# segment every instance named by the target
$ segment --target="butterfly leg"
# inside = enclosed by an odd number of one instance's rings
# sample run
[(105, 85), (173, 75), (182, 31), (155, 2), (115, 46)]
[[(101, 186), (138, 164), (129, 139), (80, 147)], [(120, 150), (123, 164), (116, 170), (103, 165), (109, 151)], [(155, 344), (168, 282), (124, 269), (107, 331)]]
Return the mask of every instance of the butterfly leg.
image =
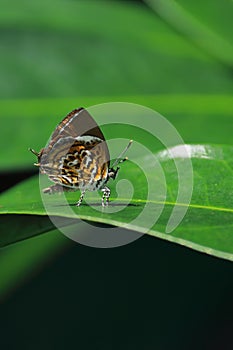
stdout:
[(103, 207), (108, 206), (109, 202), (110, 193), (111, 193), (109, 188), (108, 187), (104, 187), (101, 191), (103, 192), (102, 203), (102, 205)]
[(80, 206), (83, 200), (85, 194), (85, 190), (81, 192), (81, 195), (78, 202), (77, 202), (76, 206)]

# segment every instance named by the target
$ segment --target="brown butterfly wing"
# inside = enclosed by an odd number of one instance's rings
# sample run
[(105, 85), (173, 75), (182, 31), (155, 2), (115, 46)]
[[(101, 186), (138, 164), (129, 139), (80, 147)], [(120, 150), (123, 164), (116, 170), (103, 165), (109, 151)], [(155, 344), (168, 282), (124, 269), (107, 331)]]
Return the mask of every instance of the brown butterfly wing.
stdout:
[(53, 134), (52, 134), (50, 143), (48, 147), (56, 142), (58, 138), (71, 137), (76, 138), (77, 136), (81, 136), (85, 135), (94, 136), (100, 138), (101, 140), (105, 140), (104, 136), (99, 127), (95, 121), (87, 111), (84, 107), (79, 107), (81, 108), (75, 109), (68, 114), (59, 124), (56, 128)]
[(65, 159), (68, 154), (73, 153), (73, 147), (76, 142), (77, 144), (76, 138), (80, 136), (87, 136), (96, 137), (101, 140), (99, 147), (99, 152), (102, 154), (100, 166), (101, 167), (105, 165), (101, 165), (105, 163), (109, 166), (110, 158), (109, 151), (103, 134), (97, 124), (87, 111), (83, 108), (79, 108), (72, 111), (61, 121), (55, 130), (52, 135), (49, 143), (47, 147), (43, 151), (41, 155), (41, 172), (57, 177), (57, 175), (62, 175), (63, 170), (63, 165), (66, 169), (66, 173), (72, 172), (74, 171), (73, 167), (69, 167), (69, 166), (62, 163), (64, 158)]

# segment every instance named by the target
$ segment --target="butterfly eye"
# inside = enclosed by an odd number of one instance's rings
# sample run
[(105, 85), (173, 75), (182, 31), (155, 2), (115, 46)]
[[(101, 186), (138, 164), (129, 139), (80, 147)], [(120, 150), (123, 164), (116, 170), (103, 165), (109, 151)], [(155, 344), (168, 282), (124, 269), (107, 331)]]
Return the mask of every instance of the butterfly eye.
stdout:
[(120, 168), (118, 167), (115, 169), (111, 169), (113, 168), (109, 169), (108, 178), (112, 178), (114, 180), (115, 179)]

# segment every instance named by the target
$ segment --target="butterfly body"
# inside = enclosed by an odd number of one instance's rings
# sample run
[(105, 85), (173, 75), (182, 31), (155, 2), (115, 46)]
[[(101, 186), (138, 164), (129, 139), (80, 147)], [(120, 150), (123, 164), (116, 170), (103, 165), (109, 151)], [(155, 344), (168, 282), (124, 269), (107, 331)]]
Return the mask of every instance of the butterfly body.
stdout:
[[(84, 108), (79, 108), (69, 113), (56, 128), (47, 147), (42, 149), (39, 153), (31, 150), (38, 158), (38, 163), (34, 165), (39, 165), (41, 174), (47, 174), (49, 178), (55, 184), (43, 190), (43, 191), (50, 194), (63, 191), (70, 191), (81, 190), (81, 196), (77, 204), (79, 207), (86, 191), (92, 191), (99, 190), (103, 191), (102, 205), (104, 206), (108, 204), (110, 194), (110, 190), (105, 186), (110, 178), (115, 178), (120, 167), (114, 169), (110, 167), (110, 160), (109, 151), (104, 137), (100, 129), (94, 120)], [(117, 164), (125, 160), (119, 160)]]

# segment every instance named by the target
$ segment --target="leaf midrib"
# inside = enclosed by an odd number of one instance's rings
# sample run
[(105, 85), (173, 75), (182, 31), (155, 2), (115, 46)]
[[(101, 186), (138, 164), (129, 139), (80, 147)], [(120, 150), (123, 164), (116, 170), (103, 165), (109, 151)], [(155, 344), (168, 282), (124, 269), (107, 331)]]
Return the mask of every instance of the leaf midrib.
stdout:
[[(225, 212), (229, 213), (233, 213), (233, 208), (226, 208), (215, 206), (209, 206), (198, 204), (192, 204), (182, 203), (167, 201), (162, 201), (138, 199), (133, 199), (129, 202), (134, 203), (144, 203), (159, 204), (163, 204), (169, 206), (179, 206), (184, 207), (197, 209), (201, 209), (215, 211)], [(0, 211), (0, 214), (25, 214), (42, 215), (47, 215), (40, 212), (23, 211), (22, 213), (21, 212), (13, 211)], [(113, 198), (112, 196), (112, 200), (122, 201), (128, 203), (129, 200), (126, 198)], [(62, 215), (56, 214), (59, 216), (65, 216), (67, 215)], [(95, 218), (94, 215), (93, 218)]]

